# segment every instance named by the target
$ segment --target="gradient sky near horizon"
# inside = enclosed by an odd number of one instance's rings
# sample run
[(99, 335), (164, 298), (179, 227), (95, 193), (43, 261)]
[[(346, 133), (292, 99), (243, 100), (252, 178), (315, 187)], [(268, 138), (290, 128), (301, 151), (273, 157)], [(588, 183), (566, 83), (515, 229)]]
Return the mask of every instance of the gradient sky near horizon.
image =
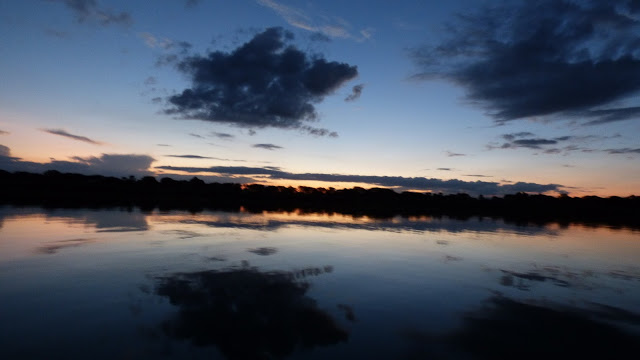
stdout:
[(554, 194), (624, 196), (640, 193), (640, 3), (635, 0), (596, 1), (390, 1), (176, 0), (158, 2), (106, 0), (0, 0), (0, 170), (58, 171), (121, 176), (174, 175), (215, 181), (332, 187), (377, 186), (438, 192), (498, 195), (520, 191)]

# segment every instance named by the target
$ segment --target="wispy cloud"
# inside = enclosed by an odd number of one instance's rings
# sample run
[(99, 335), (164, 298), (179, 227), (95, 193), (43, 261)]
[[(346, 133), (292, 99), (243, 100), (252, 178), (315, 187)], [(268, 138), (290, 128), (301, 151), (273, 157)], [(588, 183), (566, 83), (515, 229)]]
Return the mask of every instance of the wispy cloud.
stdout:
[(450, 151), (445, 151), (446, 156), (449, 157), (459, 157), (466, 156), (466, 154), (461, 153), (457, 153)]
[(10, 132), (2, 130), (0, 130), (0, 135), (6, 135), (10, 134)]
[(621, 134), (615, 134), (610, 136), (602, 135), (570, 135), (559, 136), (547, 138), (545, 137), (540, 137), (533, 133), (529, 132), (506, 133), (500, 136), (505, 142), (492, 142), (486, 146), (488, 150), (499, 149), (529, 149), (538, 151), (545, 154), (556, 154), (567, 155), (573, 152), (594, 153), (598, 152), (612, 154), (629, 154), (634, 153), (636, 149), (628, 147), (624, 148), (605, 148), (601, 143), (607, 140), (621, 138)]
[(260, 148), (268, 150), (271, 150), (282, 149), (283, 147), (277, 145), (266, 143), (262, 143), (258, 144), (255, 144), (251, 146), (255, 148)]
[(191, 43), (184, 41), (177, 41), (164, 37), (156, 36), (148, 32), (142, 32), (137, 34), (144, 42), (149, 48), (156, 49), (168, 50), (177, 49), (179, 54), (185, 54), (191, 49), (192, 45)]
[(185, 155), (164, 155), (167, 157), (178, 158), (197, 159), (218, 159), (216, 158), (210, 157), (197, 155), (187, 154)]
[(165, 157), (177, 158), (192, 159), (205, 159), (222, 161), (237, 162), (247, 162), (247, 160), (235, 159), (231, 159), (215, 157), (211, 157), (198, 155), (190, 154), (181, 155), (177, 154), (174, 154), (170, 155), (165, 155)]
[(272, 0), (257, 0), (257, 3), (273, 10), (290, 25), (297, 28), (315, 33), (321, 34), (331, 38), (338, 38), (349, 39), (359, 41), (364, 41), (370, 39), (373, 34), (373, 28), (367, 28), (360, 30), (357, 34), (353, 34), (350, 29), (351, 27), (347, 21), (338, 17), (320, 16), (313, 17), (306, 12), (300, 9), (284, 5)]
[(84, 136), (72, 134), (62, 129), (41, 129), (41, 131), (51, 134), (69, 138), (74, 140), (88, 143), (96, 145), (103, 145), (103, 143)]
[(483, 178), (493, 177), (493, 176), (478, 174), (466, 174), (462, 176), (474, 177)]
[(49, 0), (47, 1), (61, 3), (67, 6), (73, 13), (77, 21), (81, 23), (89, 21), (94, 21), (104, 26), (115, 24), (126, 26), (132, 25), (133, 21), (131, 15), (127, 12), (119, 12), (106, 8), (100, 6), (96, 0)]
[(364, 88), (364, 84), (359, 84), (352, 87), (352, 93), (348, 95), (345, 99), (345, 101), (354, 101), (358, 99), (361, 95)]
[(227, 133), (216, 132), (212, 132), (211, 135), (220, 139), (229, 140), (233, 139), (235, 136), (231, 134)]
[(605, 151), (610, 154), (640, 154), (640, 148), (619, 148), (615, 149), (606, 149)]

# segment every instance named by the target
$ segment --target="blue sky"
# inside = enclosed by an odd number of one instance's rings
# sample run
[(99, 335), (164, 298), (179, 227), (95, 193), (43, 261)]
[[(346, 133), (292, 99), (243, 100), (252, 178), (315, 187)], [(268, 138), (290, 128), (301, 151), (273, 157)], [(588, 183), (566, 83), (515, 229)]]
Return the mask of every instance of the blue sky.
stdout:
[[(639, 13), (634, 1), (510, 1), (504, 2), (450, 1), (445, 4), (422, 1), (360, 1), (338, 2), (251, 0), (230, 2), (211, 0), (192, 1), (0, 0), (0, 157), (1, 169), (39, 171), (50, 169), (121, 176), (165, 175), (196, 176), (212, 181), (259, 182), (269, 184), (351, 187), (355, 185), (492, 195), (518, 191), (626, 196), (640, 193), (640, 151), (637, 95), (640, 88)], [(301, 68), (294, 76), (283, 54), (289, 49)], [(272, 59), (283, 64), (261, 73), (253, 71)], [(240, 61), (243, 51), (257, 55), (253, 62)], [(263, 44), (276, 46), (267, 51)]]

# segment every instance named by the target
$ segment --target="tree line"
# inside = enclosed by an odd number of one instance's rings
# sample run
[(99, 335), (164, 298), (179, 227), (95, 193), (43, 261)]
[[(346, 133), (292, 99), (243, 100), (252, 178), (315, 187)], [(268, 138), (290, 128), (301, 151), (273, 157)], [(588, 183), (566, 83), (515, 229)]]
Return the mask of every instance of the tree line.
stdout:
[(475, 197), (462, 193), (455, 194), (425, 193), (407, 191), (399, 192), (385, 188), (374, 188), (366, 189), (359, 187), (347, 189), (273, 186), (257, 184), (246, 185), (234, 183), (207, 183), (196, 177), (186, 180), (176, 180), (168, 177), (158, 178), (148, 176), (138, 179), (132, 176), (127, 178), (63, 173), (53, 170), (41, 174), (22, 172), (9, 172), (0, 170), (0, 203), (12, 205), (34, 205), (48, 207), (138, 207), (145, 211), (179, 209), (185, 209), (194, 212), (210, 209), (233, 211), (291, 211), (333, 213), (380, 218), (387, 218), (395, 216), (446, 216), (463, 219), (475, 216), (497, 217), (514, 222), (543, 224), (548, 222), (571, 223), (630, 227), (640, 229), (640, 196), (606, 198), (594, 196), (577, 197), (519, 193), (501, 196), (481, 196)]

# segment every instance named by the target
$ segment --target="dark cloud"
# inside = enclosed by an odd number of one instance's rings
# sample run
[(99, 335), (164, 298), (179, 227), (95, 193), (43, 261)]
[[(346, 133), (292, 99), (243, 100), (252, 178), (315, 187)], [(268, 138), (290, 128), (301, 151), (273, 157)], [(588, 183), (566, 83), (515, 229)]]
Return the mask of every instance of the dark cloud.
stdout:
[(10, 133), (6, 131), (0, 130), (0, 135), (6, 135), (10, 134)]
[(86, 168), (85, 173), (92, 172), (96, 174), (109, 175), (119, 175), (124, 174), (140, 176), (141, 175), (151, 175), (149, 168), (155, 159), (148, 155), (128, 154), (103, 154), (99, 157), (73, 157), (73, 159)]
[(187, 134), (190, 135), (190, 136), (202, 139), (206, 138), (205, 137), (201, 135), (193, 133), (191, 133)]
[(473, 195), (501, 195), (522, 192), (542, 193), (547, 192), (559, 192), (564, 186), (556, 184), (543, 184), (520, 182), (509, 184), (501, 184), (496, 182), (474, 181), (466, 181), (455, 179), (447, 180), (419, 177), (412, 177), (361, 175), (331, 174), (308, 173), (298, 174), (284, 171), (277, 167), (248, 167), (236, 166), (192, 167), (159, 166), (155, 169), (161, 169), (194, 173), (215, 173), (229, 176), (234, 175), (244, 175), (261, 176), (274, 180), (319, 181), (336, 183), (336, 182), (359, 183), (402, 189), (424, 190), (447, 193), (467, 193)]
[(192, 155), (186, 154), (188, 155), (164, 155), (167, 157), (179, 158), (198, 159), (217, 159), (215, 158), (197, 155)]
[[(535, 137), (536, 135), (530, 132), (520, 132), (516, 133), (505, 134), (500, 137), (508, 141), (499, 146), (493, 145), (488, 146), (489, 149), (497, 149), (495, 148), (506, 149), (525, 148), (534, 149), (542, 149), (546, 146), (550, 145), (554, 145), (571, 140), (575, 140), (576, 138), (572, 136), (562, 136), (549, 139)], [(561, 149), (556, 148), (548, 149), (550, 148), (545, 149), (545, 153), (553, 154), (554, 153), (559, 153), (565, 151), (574, 151), (579, 149), (578, 147), (571, 145)], [(588, 136), (586, 137), (582, 137), (582, 140), (593, 138), (595, 136)]]
[(77, 21), (81, 23), (89, 21), (94, 21), (106, 26), (113, 24), (117, 24), (126, 26), (130, 26), (133, 22), (131, 15), (127, 12), (116, 12), (110, 9), (100, 7), (96, 0), (47, 0), (53, 2), (62, 3), (72, 10), (75, 16)]
[(619, 148), (617, 149), (609, 149), (605, 150), (607, 153), (612, 154), (640, 154), (640, 148)]
[(6, 146), (2, 145), (0, 145), (0, 157), (10, 157), (10, 148)]
[(640, 29), (636, 2), (627, 0), (594, 1), (543, 0), (535, 1), (498, 2), (477, 12), (457, 16), (447, 30), (449, 38), (436, 45), (414, 50), (411, 55), (423, 71), (415, 77), (426, 79), (446, 79), (466, 88), (468, 98), (488, 110), (489, 114), (499, 123), (518, 119), (544, 116), (573, 118), (595, 124), (640, 118), (640, 108), (637, 103), (637, 95), (640, 90), (640, 38), (636, 35)]
[(352, 93), (345, 98), (345, 101), (354, 101), (358, 99), (361, 95), (364, 87), (364, 84), (359, 84), (352, 87)]
[(451, 171), (454, 169), (450, 168), (440, 167), (442, 168), (438, 168), (435, 170), (444, 171)]
[(260, 148), (268, 150), (271, 150), (282, 149), (282, 147), (277, 145), (271, 144), (255, 144), (251, 147), (258, 148)]
[(319, 128), (315, 128), (308, 126), (302, 126), (300, 129), (312, 135), (319, 136), (339, 137), (338, 136), (337, 132), (326, 129)]
[(156, 146), (167, 147), (171, 147), (171, 145), (167, 144), (156, 144)]
[(593, 110), (576, 114), (576, 116), (579, 116), (591, 119), (594, 119), (587, 122), (586, 125), (595, 125), (625, 120), (632, 118), (636, 118), (640, 117), (640, 107), (628, 107), (626, 108), (613, 109), (599, 110)]
[(466, 174), (462, 176), (476, 177), (481, 178), (494, 177), (492, 176), (478, 174)]
[(9, 148), (5, 149), (0, 148), (0, 169), (13, 172), (18, 171), (24, 171), (37, 173), (41, 173), (50, 170), (56, 170), (65, 173), (78, 173), (88, 175), (96, 175), (115, 176), (119, 177), (132, 175), (137, 177), (153, 175), (149, 168), (155, 159), (147, 155), (131, 154), (103, 154), (99, 157), (81, 157), (77, 156), (70, 158), (74, 161), (62, 161), (53, 159), (48, 163), (41, 163), (24, 161), (16, 157), (10, 157)]
[(212, 132), (211, 135), (218, 138), (223, 139), (229, 140), (234, 138), (235, 136), (231, 134), (225, 133), (216, 132)]
[(514, 133), (506, 134), (502, 135), (502, 139), (503, 138), (506, 140), (511, 141), (517, 138), (534, 136), (536, 135), (530, 132), (517, 132), (519, 133)]
[(445, 152), (448, 157), (455, 157), (466, 156), (466, 154), (461, 153), (457, 153), (449, 151), (447, 151)]
[(328, 130), (311, 127), (305, 123), (319, 119), (314, 105), (320, 102), (347, 81), (358, 76), (357, 67), (343, 63), (328, 61), (318, 55), (310, 56), (289, 43), (293, 38), (292, 34), (280, 28), (270, 28), (255, 36), (249, 41), (230, 52), (215, 51), (203, 56), (198, 55), (185, 57), (178, 64), (177, 68), (191, 78), (191, 86), (180, 93), (169, 97), (170, 108), (165, 109), (165, 113), (183, 118), (225, 123), (251, 128), (271, 127), (289, 129), (298, 129), (320, 135), (331, 135)]
[(535, 138), (537, 139), (522, 139), (513, 141), (512, 144), (516, 146), (517, 147), (523, 147), (534, 148), (538, 149), (542, 145), (551, 145), (556, 144), (559, 142), (555, 140), (554, 140)]
[(77, 135), (69, 133), (67, 131), (60, 129), (41, 129), (41, 130), (50, 134), (66, 137), (71, 139), (88, 143), (96, 145), (102, 145), (104, 144), (100, 142), (89, 138), (84, 136)]

